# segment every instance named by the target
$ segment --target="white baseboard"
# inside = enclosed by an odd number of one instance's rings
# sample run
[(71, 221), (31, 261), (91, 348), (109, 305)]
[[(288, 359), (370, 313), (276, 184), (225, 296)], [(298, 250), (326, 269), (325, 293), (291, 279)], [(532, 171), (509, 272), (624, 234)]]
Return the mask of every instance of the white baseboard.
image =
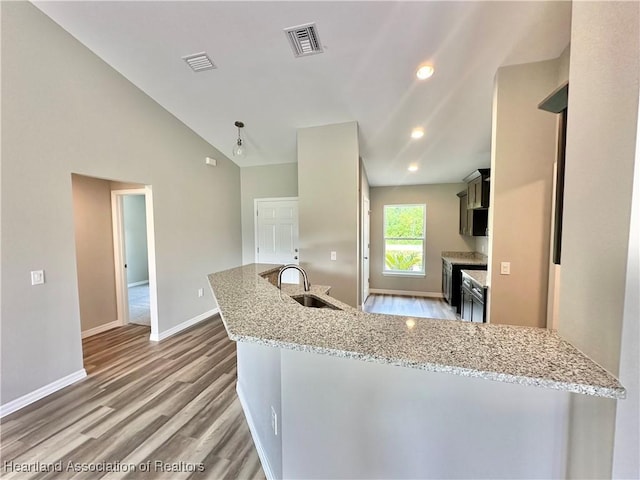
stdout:
[(101, 333), (108, 330), (122, 326), (122, 323), (117, 320), (116, 321), (110, 322), (93, 328), (82, 332), (81, 335), (82, 339)]
[(127, 285), (128, 289), (129, 287), (133, 287), (148, 284), (149, 282), (149, 280), (145, 280), (137, 282), (129, 283)]
[(29, 405), (51, 394), (80, 380), (86, 377), (88, 373), (83, 369), (82, 369), (53, 382), (25, 395), (3, 405), (0, 405), (0, 418), (1, 418)]
[(172, 336), (198, 323), (219, 313), (219, 308), (215, 308), (211, 310), (201, 314), (188, 320), (165, 331), (158, 334), (151, 333), (150, 340), (153, 341), (160, 341)]
[(382, 294), (391, 295), (412, 296), (416, 297), (439, 298), (443, 298), (443, 294), (440, 292), (430, 292), (410, 291), (400, 290), (378, 289), (374, 289), (370, 289), (370, 294)]
[(275, 480), (276, 478), (270, 465), (268, 458), (257, 433), (255, 423), (252, 417), (242, 390), (238, 382), (236, 385), (236, 391), (246, 418), (254, 444), (256, 448), (261, 464), (267, 480)]

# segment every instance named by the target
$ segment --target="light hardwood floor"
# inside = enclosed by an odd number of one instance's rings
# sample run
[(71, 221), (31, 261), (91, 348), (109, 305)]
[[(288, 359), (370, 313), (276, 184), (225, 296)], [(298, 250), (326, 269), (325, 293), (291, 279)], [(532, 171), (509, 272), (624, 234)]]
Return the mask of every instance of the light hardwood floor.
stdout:
[[(223, 479), (265, 479), (264, 474), (235, 390), (236, 378), (236, 344), (229, 340), (220, 317), (216, 316), (187, 331), (159, 343), (149, 342), (149, 327), (134, 325), (118, 328), (83, 340), (84, 358), (87, 378), (2, 419), (0, 423), (0, 476), (4, 479), (85, 479), (148, 478), (183, 479), (200, 478)], [(150, 472), (106, 473), (66, 471), (70, 461), (75, 466), (90, 465), (114, 465), (121, 470), (150, 462)], [(64, 472), (9, 472), (5, 461), (14, 465), (55, 464), (61, 460)], [(184, 470), (180, 472), (162, 471), (155, 462), (174, 463), (169, 467)], [(199, 463), (205, 468), (203, 472), (191, 472)]]
[(371, 294), (365, 303), (363, 310), (370, 313), (377, 313), (439, 319), (453, 320), (457, 319), (456, 314), (444, 300), (435, 298), (416, 297), (376, 294)]

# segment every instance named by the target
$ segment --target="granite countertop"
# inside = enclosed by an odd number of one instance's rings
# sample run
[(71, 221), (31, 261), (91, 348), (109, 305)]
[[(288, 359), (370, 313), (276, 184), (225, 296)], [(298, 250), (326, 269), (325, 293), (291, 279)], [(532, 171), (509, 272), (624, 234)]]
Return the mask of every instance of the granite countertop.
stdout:
[(452, 264), (479, 265), (487, 265), (488, 261), (488, 257), (487, 256), (477, 252), (465, 252), (443, 251), (441, 255), (442, 259)]
[(327, 295), (328, 287), (313, 285), (310, 293), (342, 309), (341, 311), (303, 307), (288, 296), (304, 293), (301, 287), (287, 285), (283, 293), (261, 276), (277, 270), (280, 266), (253, 264), (209, 275), (209, 280), (228, 334), (232, 340), (374, 362), (497, 381), (527, 385), (610, 398), (624, 399), (626, 392), (618, 380), (554, 332), (536, 328), (405, 317), (361, 312)]
[(483, 288), (487, 287), (487, 270), (461, 270), (461, 273), (470, 277)]

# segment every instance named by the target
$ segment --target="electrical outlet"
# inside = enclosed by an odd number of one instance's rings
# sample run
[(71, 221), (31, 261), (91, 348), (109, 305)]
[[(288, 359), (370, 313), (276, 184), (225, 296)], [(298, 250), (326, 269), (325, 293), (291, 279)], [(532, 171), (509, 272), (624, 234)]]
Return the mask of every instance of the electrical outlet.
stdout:
[(337, 252), (335, 251), (331, 251), (331, 255), (330, 257), (332, 261), (336, 261), (337, 259)]
[(501, 262), (500, 274), (505, 275), (510, 275), (510, 262)]
[(203, 297), (204, 295), (204, 290), (203, 288), (199, 288), (198, 291), (198, 297)]
[(271, 424), (274, 435), (278, 436), (278, 429), (277, 414), (273, 406), (271, 406)]
[(38, 285), (43, 284), (45, 283), (44, 276), (44, 271), (42, 270), (38, 270), (36, 271), (31, 271), (31, 285)]

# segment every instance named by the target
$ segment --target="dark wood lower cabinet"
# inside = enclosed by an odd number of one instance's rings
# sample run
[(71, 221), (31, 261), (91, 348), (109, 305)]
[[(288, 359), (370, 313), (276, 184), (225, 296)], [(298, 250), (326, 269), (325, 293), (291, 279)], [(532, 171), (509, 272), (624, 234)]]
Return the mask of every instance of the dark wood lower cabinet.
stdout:
[(484, 298), (483, 299), (476, 298), (475, 296), (472, 296), (472, 316), (471, 321), (478, 323), (485, 323), (485, 305)]
[(484, 323), (486, 316), (486, 288), (478, 284), (469, 278), (463, 275), (461, 290), (461, 310), (460, 315), (463, 320), (476, 323)]
[(452, 294), (452, 263), (443, 260), (442, 275), (442, 290), (445, 301), (451, 304)]
[(452, 263), (442, 258), (442, 290), (444, 299), (453, 307), (455, 307), (457, 313), (461, 313), (461, 297), (462, 275), (461, 270), (487, 270), (487, 265), (470, 264)]
[(471, 293), (462, 286), (461, 295), (461, 307), (460, 316), (463, 320), (470, 321), (472, 320), (473, 304)]

